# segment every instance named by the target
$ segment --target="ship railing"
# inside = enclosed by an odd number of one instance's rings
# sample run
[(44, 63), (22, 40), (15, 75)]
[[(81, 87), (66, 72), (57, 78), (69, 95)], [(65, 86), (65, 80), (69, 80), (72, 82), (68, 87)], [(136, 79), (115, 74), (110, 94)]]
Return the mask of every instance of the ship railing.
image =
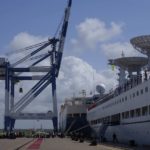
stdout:
[(99, 99), (88, 107), (88, 110), (90, 110), (95, 107), (103, 103), (104, 103), (114, 97), (118, 96), (127, 91), (149, 80), (150, 80), (150, 72), (145, 72), (140, 75), (136, 75), (134, 78), (128, 79), (127, 80), (124, 84), (120, 85), (118, 85), (113, 89), (110, 90), (108, 94), (107, 94), (103, 97)]
[(88, 110), (90, 110), (95, 107), (103, 103), (104, 103), (114, 97), (114, 91), (111, 91), (111, 92), (107, 94), (102, 98), (101, 98), (92, 104), (88, 107)]
[(117, 85), (114, 89), (114, 95), (115, 97), (133, 88), (143, 83), (144, 82), (148, 81), (149, 79), (150, 81), (150, 72), (146, 72), (140, 75), (137, 75), (133, 78), (127, 80), (124, 84), (120, 85)]

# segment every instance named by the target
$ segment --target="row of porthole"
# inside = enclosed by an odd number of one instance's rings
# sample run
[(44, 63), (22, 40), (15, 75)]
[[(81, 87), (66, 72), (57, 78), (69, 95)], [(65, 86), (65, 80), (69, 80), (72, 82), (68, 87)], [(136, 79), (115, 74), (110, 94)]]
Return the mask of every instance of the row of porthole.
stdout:
[[(112, 106), (122, 102), (127, 101), (127, 96), (124, 96), (126, 97), (119, 100), (107, 105), (102, 107), (104, 109), (105, 109)], [(148, 90), (148, 87), (145, 87), (145, 91), (147, 94)], [(145, 93), (144, 92), (143, 89), (140, 90), (141, 94)], [(138, 92), (137, 90), (136, 95), (139, 96), (139, 91)], [(135, 93), (133, 93), (133, 99), (135, 97)], [(130, 95), (130, 100), (132, 97), (132, 95)]]
[(91, 125), (99, 124), (100, 123), (104, 123), (113, 122), (114, 117), (116, 119), (114, 120), (120, 121), (118, 120), (125, 119), (139, 117), (143, 116), (147, 116), (149, 114), (150, 116), (150, 105), (146, 106), (144, 106), (140, 108), (138, 108), (124, 112), (122, 112), (112, 116), (108, 116), (101, 118), (93, 120), (91, 120)]
[(149, 114), (150, 114), (150, 105), (148, 106), (143, 106), (142, 108), (138, 108), (128, 111), (122, 113), (122, 119), (133, 118), (135, 117), (146, 116)]

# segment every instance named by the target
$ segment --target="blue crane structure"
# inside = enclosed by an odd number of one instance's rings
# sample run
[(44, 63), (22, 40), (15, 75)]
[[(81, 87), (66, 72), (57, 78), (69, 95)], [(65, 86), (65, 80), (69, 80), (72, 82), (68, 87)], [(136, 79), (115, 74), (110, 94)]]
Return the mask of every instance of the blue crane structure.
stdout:
[[(58, 112), (57, 108), (56, 87), (56, 78), (58, 77), (63, 53), (63, 51), (68, 25), (72, 0), (68, 0), (68, 2), (67, 6), (65, 10), (64, 18), (62, 22), (62, 25), (60, 29), (59, 36), (57, 37), (50, 38), (46, 41), (27, 47), (23, 49), (20, 49), (15, 52), (22, 52), (28, 50), (32, 50), (32, 52), (20, 59), (16, 62), (11, 64), (9, 61), (4, 58), (0, 58), (0, 80), (5, 80), (5, 105), (4, 126), (4, 130), (7, 132), (11, 132), (14, 128), (16, 118), (17, 119), (45, 119), (47, 120), (52, 119), (54, 128), (54, 131), (57, 131), (58, 127)], [(52, 87), (53, 112), (51, 111), (50, 111), (46, 113), (23, 113), (22, 110), (36, 98), (50, 83)], [(19, 101), (15, 102), (15, 85), (17, 81), (21, 81), (24, 80), (39, 80)], [(34, 63), (27, 67), (16, 67), (22, 63), (26, 62), (28, 60), (34, 60), (37, 59), (39, 60), (34, 61)], [(35, 76), (27, 75), (22, 75), (20, 74), (25, 72), (45, 72), (45, 75), (33, 75)], [(46, 58), (50, 58), (50, 66), (37, 66), (39, 63), (46, 59)], [(43, 54), (37, 55), (40, 52), (48, 46), (51, 46), (51, 50), (50, 50)]]

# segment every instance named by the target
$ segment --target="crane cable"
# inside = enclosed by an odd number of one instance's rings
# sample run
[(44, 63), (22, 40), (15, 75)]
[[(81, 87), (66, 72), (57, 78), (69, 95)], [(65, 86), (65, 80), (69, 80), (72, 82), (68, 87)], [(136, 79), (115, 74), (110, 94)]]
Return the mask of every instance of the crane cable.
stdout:
[(23, 48), (12, 51), (6, 53), (7, 56), (14, 55), (12, 54), (20, 53), (27, 50), (31, 50), (30, 49), (38, 47), (48, 42), (49, 41), (43, 41), (43, 42), (35, 44), (36, 45), (33, 45)]

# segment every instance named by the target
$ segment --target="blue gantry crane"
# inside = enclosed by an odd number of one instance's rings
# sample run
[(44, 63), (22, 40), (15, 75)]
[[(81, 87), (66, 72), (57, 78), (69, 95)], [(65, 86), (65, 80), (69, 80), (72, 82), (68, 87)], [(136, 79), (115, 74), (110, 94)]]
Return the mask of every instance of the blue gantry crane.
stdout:
[[(58, 112), (57, 108), (56, 85), (56, 79), (58, 76), (62, 58), (65, 40), (67, 31), (70, 12), (72, 1), (73, 0), (68, 0), (68, 2), (67, 6), (65, 10), (64, 16), (58, 37), (54, 36), (53, 38), (48, 39), (48, 41), (45, 41), (16, 51), (12, 51), (11, 53), (15, 53), (32, 50), (32, 52), (20, 59), (14, 63), (10, 63), (9, 61), (4, 58), (0, 58), (0, 78), (1, 80), (5, 80), (5, 107), (4, 126), (4, 130), (7, 132), (11, 132), (14, 128), (16, 118), (17, 119), (52, 119), (55, 132), (56, 130), (57, 132), (58, 124), (57, 126)], [(34, 100), (50, 83), (52, 87), (53, 112), (51, 111), (50, 111), (46, 113), (23, 113), (22, 110)], [(22, 81), (23, 80), (39, 80), (19, 101), (15, 102), (15, 85), (18, 81)], [(50, 66), (38, 66), (42, 61), (46, 59), (46, 58), (50, 58)], [(33, 73), (40, 72), (45, 72), (45, 75), (21, 75), (21, 74), (26, 72), (35, 72)], [(17, 67), (21, 64), (23, 64), (28, 60), (35, 60), (32, 64), (26, 67)], [(45, 53), (38, 55), (41, 51), (50, 46), (50, 50), (49, 50)]]

